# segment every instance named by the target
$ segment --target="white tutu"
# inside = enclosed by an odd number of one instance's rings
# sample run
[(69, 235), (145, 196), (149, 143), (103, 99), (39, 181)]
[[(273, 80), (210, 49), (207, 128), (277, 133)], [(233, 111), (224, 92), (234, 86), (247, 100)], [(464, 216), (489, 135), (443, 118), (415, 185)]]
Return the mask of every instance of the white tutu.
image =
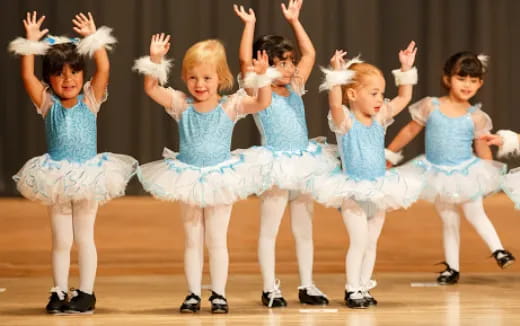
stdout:
[(138, 168), (138, 177), (145, 190), (158, 199), (170, 201), (180, 201), (196, 206), (203, 207), (233, 203), (238, 200), (244, 199), (253, 194), (259, 194), (269, 188), (270, 184), (269, 173), (272, 161), (270, 152), (260, 147), (254, 147), (247, 149), (241, 149), (233, 151), (230, 159), (213, 166), (199, 167), (184, 163), (176, 159), (177, 153), (165, 148), (163, 152), (164, 159), (147, 163)]
[(17, 184), (17, 188), (24, 197), (50, 205), (79, 200), (94, 200), (102, 204), (111, 199), (124, 195), (127, 183), (136, 171), (138, 163), (135, 159), (127, 155), (108, 153), (100, 153), (91, 159), (82, 163), (76, 162), (70, 162), (66, 160), (56, 161), (47, 154), (29, 159), (13, 178)]
[(311, 140), (305, 150), (291, 151), (272, 151), (273, 159), (273, 164), (271, 172), (271, 177), (272, 185), (282, 189), (306, 192), (306, 184), (309, 178), (318, 175), (328, 174), (334, 170), (339, 166), (339, 160), (337, 157), (337, 152), (336, 145), (321, 143)]
[(419, 198), (424, 185), (424, 179), (421, 177), (419, 168), (414, 167), (401, 167), (391, 169), (386, 171), (385, 175), (374, 180), (358, 180), (350, 177), (338, 169), (331, 174), (314, 177), (307, 183), (307, 191), (310, 192), (316, 201), (326, 206), (340, 208), (345, 199), (351, 199), (357, 201), (366, 211), (374, 212), (380, 210), (391, 210), (401, 208), (407, 208)]
[(454, 166), (446, 166), (433, 164), (426, 159), (425, 155), (422, 155), (403, 166), (414, 166), (419, 167), (425, 171), (426, 184), (420, 198), (433, 202), (438, 199), (444, 202), (455, 203), (461, 203), (479, 198), (500, 190), (501, 183), (506, 170), (506, 165), (500, 162), (489, 160), (483, 160), (476, 157)]
[(504, 180), (502, 186), (504, 191), (515, 204), (516, 209), (520, 209), (520, 167), (510, 170), (508, 174), (504, 176)]

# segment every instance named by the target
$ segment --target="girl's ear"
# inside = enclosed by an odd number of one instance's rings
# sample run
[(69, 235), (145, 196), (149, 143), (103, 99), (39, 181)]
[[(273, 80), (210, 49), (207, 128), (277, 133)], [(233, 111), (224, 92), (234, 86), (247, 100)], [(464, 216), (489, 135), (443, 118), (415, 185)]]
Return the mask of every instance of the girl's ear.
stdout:
[(357, 97), (357, 93), (355, 89), (353, 88), (348, 88), (346, 94), (346, 98), (350, 101), (355, 101)]
[(450, 78), (451, 80), (450, 76), (444, 75), (443, 74), (442, 81), (444, 85), (447, 89), (451, 88)]

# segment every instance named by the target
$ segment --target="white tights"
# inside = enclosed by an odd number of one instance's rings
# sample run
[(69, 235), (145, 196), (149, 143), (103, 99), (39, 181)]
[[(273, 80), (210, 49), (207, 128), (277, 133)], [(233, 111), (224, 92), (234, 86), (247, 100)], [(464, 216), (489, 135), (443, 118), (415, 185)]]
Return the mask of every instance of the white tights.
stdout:
[[(456, 205), (454, 204), (437, 201), (435, 207), (443, 222), (443, 237), (445, 257), (446, 261), (453, 270), (460, 271), (459, 259), (460, 239), (460, 220)], [(482, 199), (467, 202), (460, 205), (468, 222), (473, 226), (492, 252), (503, 248), (500, 240), (493, 225), (484, 211)]]
[(212, 290), (217, 293), (224, 296), (228, 273), (229, 258), (227, 244), (227, 233), (232, 207), (232, 205), (221, 205), (203, 208), (185, 204), (181, 204), (183, 222), (185, 233), (185, 247), (184, 260), (185, 274), (190, 292), (200, 296), (201, 294), (201, 289), (204, 255), (204, 241), (208, 249)]
[(76, 244), (78, 251), (80, 278), (79, 290), (91, 294), (93, 290), (97, 266), (97, 254), (94, 239), (94, 226), (98, 205), (96, 201), (81, 200), (49, 207), (49, 211), (51, 218), (52, 242), (52, 261), (54, 286), (65, 292), (68, 290), (68, 280), (70, 264), (70, 253), (73, 242)]
[(368, 288), (375, 264), (377, 247), (377, 242), (382, 230), (385, 219), (385, 211), (380, 211), (372, 216), (367, 216), (364, 210), (353, 200), (348, 199), (343, 201), (342, 210), (342, 214), (343, 220), (348, 232), (350, 241), (349, 248), (346, 257), (346, 276), (347, 280), (346, 289), (353, 292)]
[[(258, 248), (258, 254), (263, 280), (263, 292), (272, 291), (275, 286), (275, 253), (276, 239), (281, 221), (286, 207), (289, 200), (289, 191), (277, 188), (273, 188), (261, 195), (260, 230)], [(313, 268), (313, 243), (312, 226), (313, 204), (312, 198), (308, 195), (301, 195), (290, 201), (291, 221), (292, 232), (295, 240), (301, 286), (307, 287), (313, 284), (312, 278)]]

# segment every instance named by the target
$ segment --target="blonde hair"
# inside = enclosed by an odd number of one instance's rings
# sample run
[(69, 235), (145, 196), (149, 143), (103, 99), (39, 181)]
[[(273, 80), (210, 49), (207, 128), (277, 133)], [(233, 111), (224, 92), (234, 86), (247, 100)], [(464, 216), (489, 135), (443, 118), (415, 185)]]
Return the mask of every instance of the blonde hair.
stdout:
[(211, 39), (203, 41), (197, 42), (188, 49), (183, 59), (182, 66), (182, 78), (185, 82), (187, 74), (190, 69), (197, 65), (206, 63), (215, 65), (218, 77), (219, 77), (219, 85), (218, 90), (220, 91), (232, 89), (234, 80), (228, 65), (224, 47), (222, 43), (219, 40)]
[(348, 67), (349, 70), (354, 70), (355, 74), (350, 83), (346, 84), (347, 85), (342, 85), (342, 99), (344, 104), (348, 104), (348, 98), (347, 93), (348, 89), (356, 89), (362, 86), (365, 78), (371, 76), (379, 76), (384, 78), (382, 71), (374, 65), (367, 63), (363, 62), (361, 63), (355, 63)]

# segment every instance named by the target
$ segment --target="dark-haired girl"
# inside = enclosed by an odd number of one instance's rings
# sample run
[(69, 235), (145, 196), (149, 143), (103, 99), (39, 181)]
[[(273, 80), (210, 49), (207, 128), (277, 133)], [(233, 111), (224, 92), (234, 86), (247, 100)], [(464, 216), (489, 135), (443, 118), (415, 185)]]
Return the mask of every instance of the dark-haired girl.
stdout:
[(461, 206), (466, 218), (486, 243), (500, 268), (506, 268), (516, 260), (511, 253), (504, 249), (495, 229), (484, 210), (482, 198), (500, 189), (502, 179), (506, 168), (504, 164), (492, 160), (492, 154), (486, 141), (480, 137), (489, 133), (492, 128), (491, 118), (481, 110), (481, 104), (471, 104), (470, 101), (482, 86), (487, 67), (487, 57), (469, 52), (459, 52), (450, 57), (446, 62), (443, 71), (442, 82), (448, 94), (442, 97), (427, 97), (410, 106), (412, 121), (403, 128), (388, 147), (393, 152), (399, 151), (415, 137), (422, 129), (426, 127), (425, 138), (426, 153), (410, 162), (426, 170), (426, 185), (421, 198), (432, 201), (443, 222), (443, 237), (446, 269), (441, 272), (437, 280), (439, 284), (456, 284), (459, 279), (459, 263), (460, 221), (457, 206)]
[[(271, 82), (272, 94), (271, 106), (255, 115), (255, 120), (262, 138), (262, 145), (271, 151), (273, 156), (273, 167), (271, 172), (272, 188), (261, 195), (260, 228), (258, 254), (263, 280), (263, 290), (261, 298), (264, 305), (270, 307), (282, 307), (287, 305), (275, 276), (275, 244), (278, 231), (286, 206), (290, 204), (292, 232), (295, 240), (300, 280), (298, 295), (300, 303), (316, 305), (328, 305), (328, 298), (313, 284), (313, 248), (312, 227), (313, 201), (310, 195), (304, 193), (306, 183), (313, 175), (326, 173), (333, 170), (337, 164), (336, 158), (327, 149), (326, 145), (309, 140), (302, 95), (315, 61), (315, 49), (299, 18), (303, 0), (290, 0), (287, 5), (281, 4), (282, 13), (292, 29), (298, 45), (296, 49), (288, 39), (277, 35), (267, 35), (261, 37), (253, 43), (254, 31), (256, 19), (253, 10), (246, 11), (242, 6), (234, 6), (235, 12), (244, 23), (239, 55), (242, 77), (252, 67), (253, 55), (260, 51), (266, 51), (269, 58), (269, 64), (275, 67), (282, 76)], [(245, 89), (250, 94), (254, 89)], [(298, 57), (297, 50), (301, 53)]]
[[(39, 41), (49, 30), (39, 30), (46, 16), (37, 17), (37, 12), (28, 13), (24, 22), (27, 39), (19, 38), (10, 43), (10, 50), (21, 56), (21, 75), (26, 90), (37, 111), (44, 118), (48, 153), (28, 160), (20, 171), (13, 177), (21, 194), (27, 198), (41, 202), (49, 207), (52, 235), (52, 264), (54, 285), (46, 309), (48, 313), (92, 313), (95, 308), (94, 284), (97, 266), (97, 254), (94, 239), (94, 225), (99, 204), (124, 194), (126, 184), (137, 168), (137, 161), (129, 156), (109, 153), (97, 153), (96, 120), (101, 104), (106, 100), (109, 75), (109, 62), (106, 50), (115, 40), (107, 27), (96, 28), (92, 15), (77, 14), (72, 21), (75, 30), (83, 39), (70, 39), (66, 37), (49, 37)], [(69, 302), (67, 293), (70, 262), (70, 251), (74, 241), (78, 250), (79, 288), (73, 291)], [(84, 83), (85, 55), (93, 56), (97, 68), (89, 82)], [(43, 55), (43, 84), (34, 73), (34, 54)]]

